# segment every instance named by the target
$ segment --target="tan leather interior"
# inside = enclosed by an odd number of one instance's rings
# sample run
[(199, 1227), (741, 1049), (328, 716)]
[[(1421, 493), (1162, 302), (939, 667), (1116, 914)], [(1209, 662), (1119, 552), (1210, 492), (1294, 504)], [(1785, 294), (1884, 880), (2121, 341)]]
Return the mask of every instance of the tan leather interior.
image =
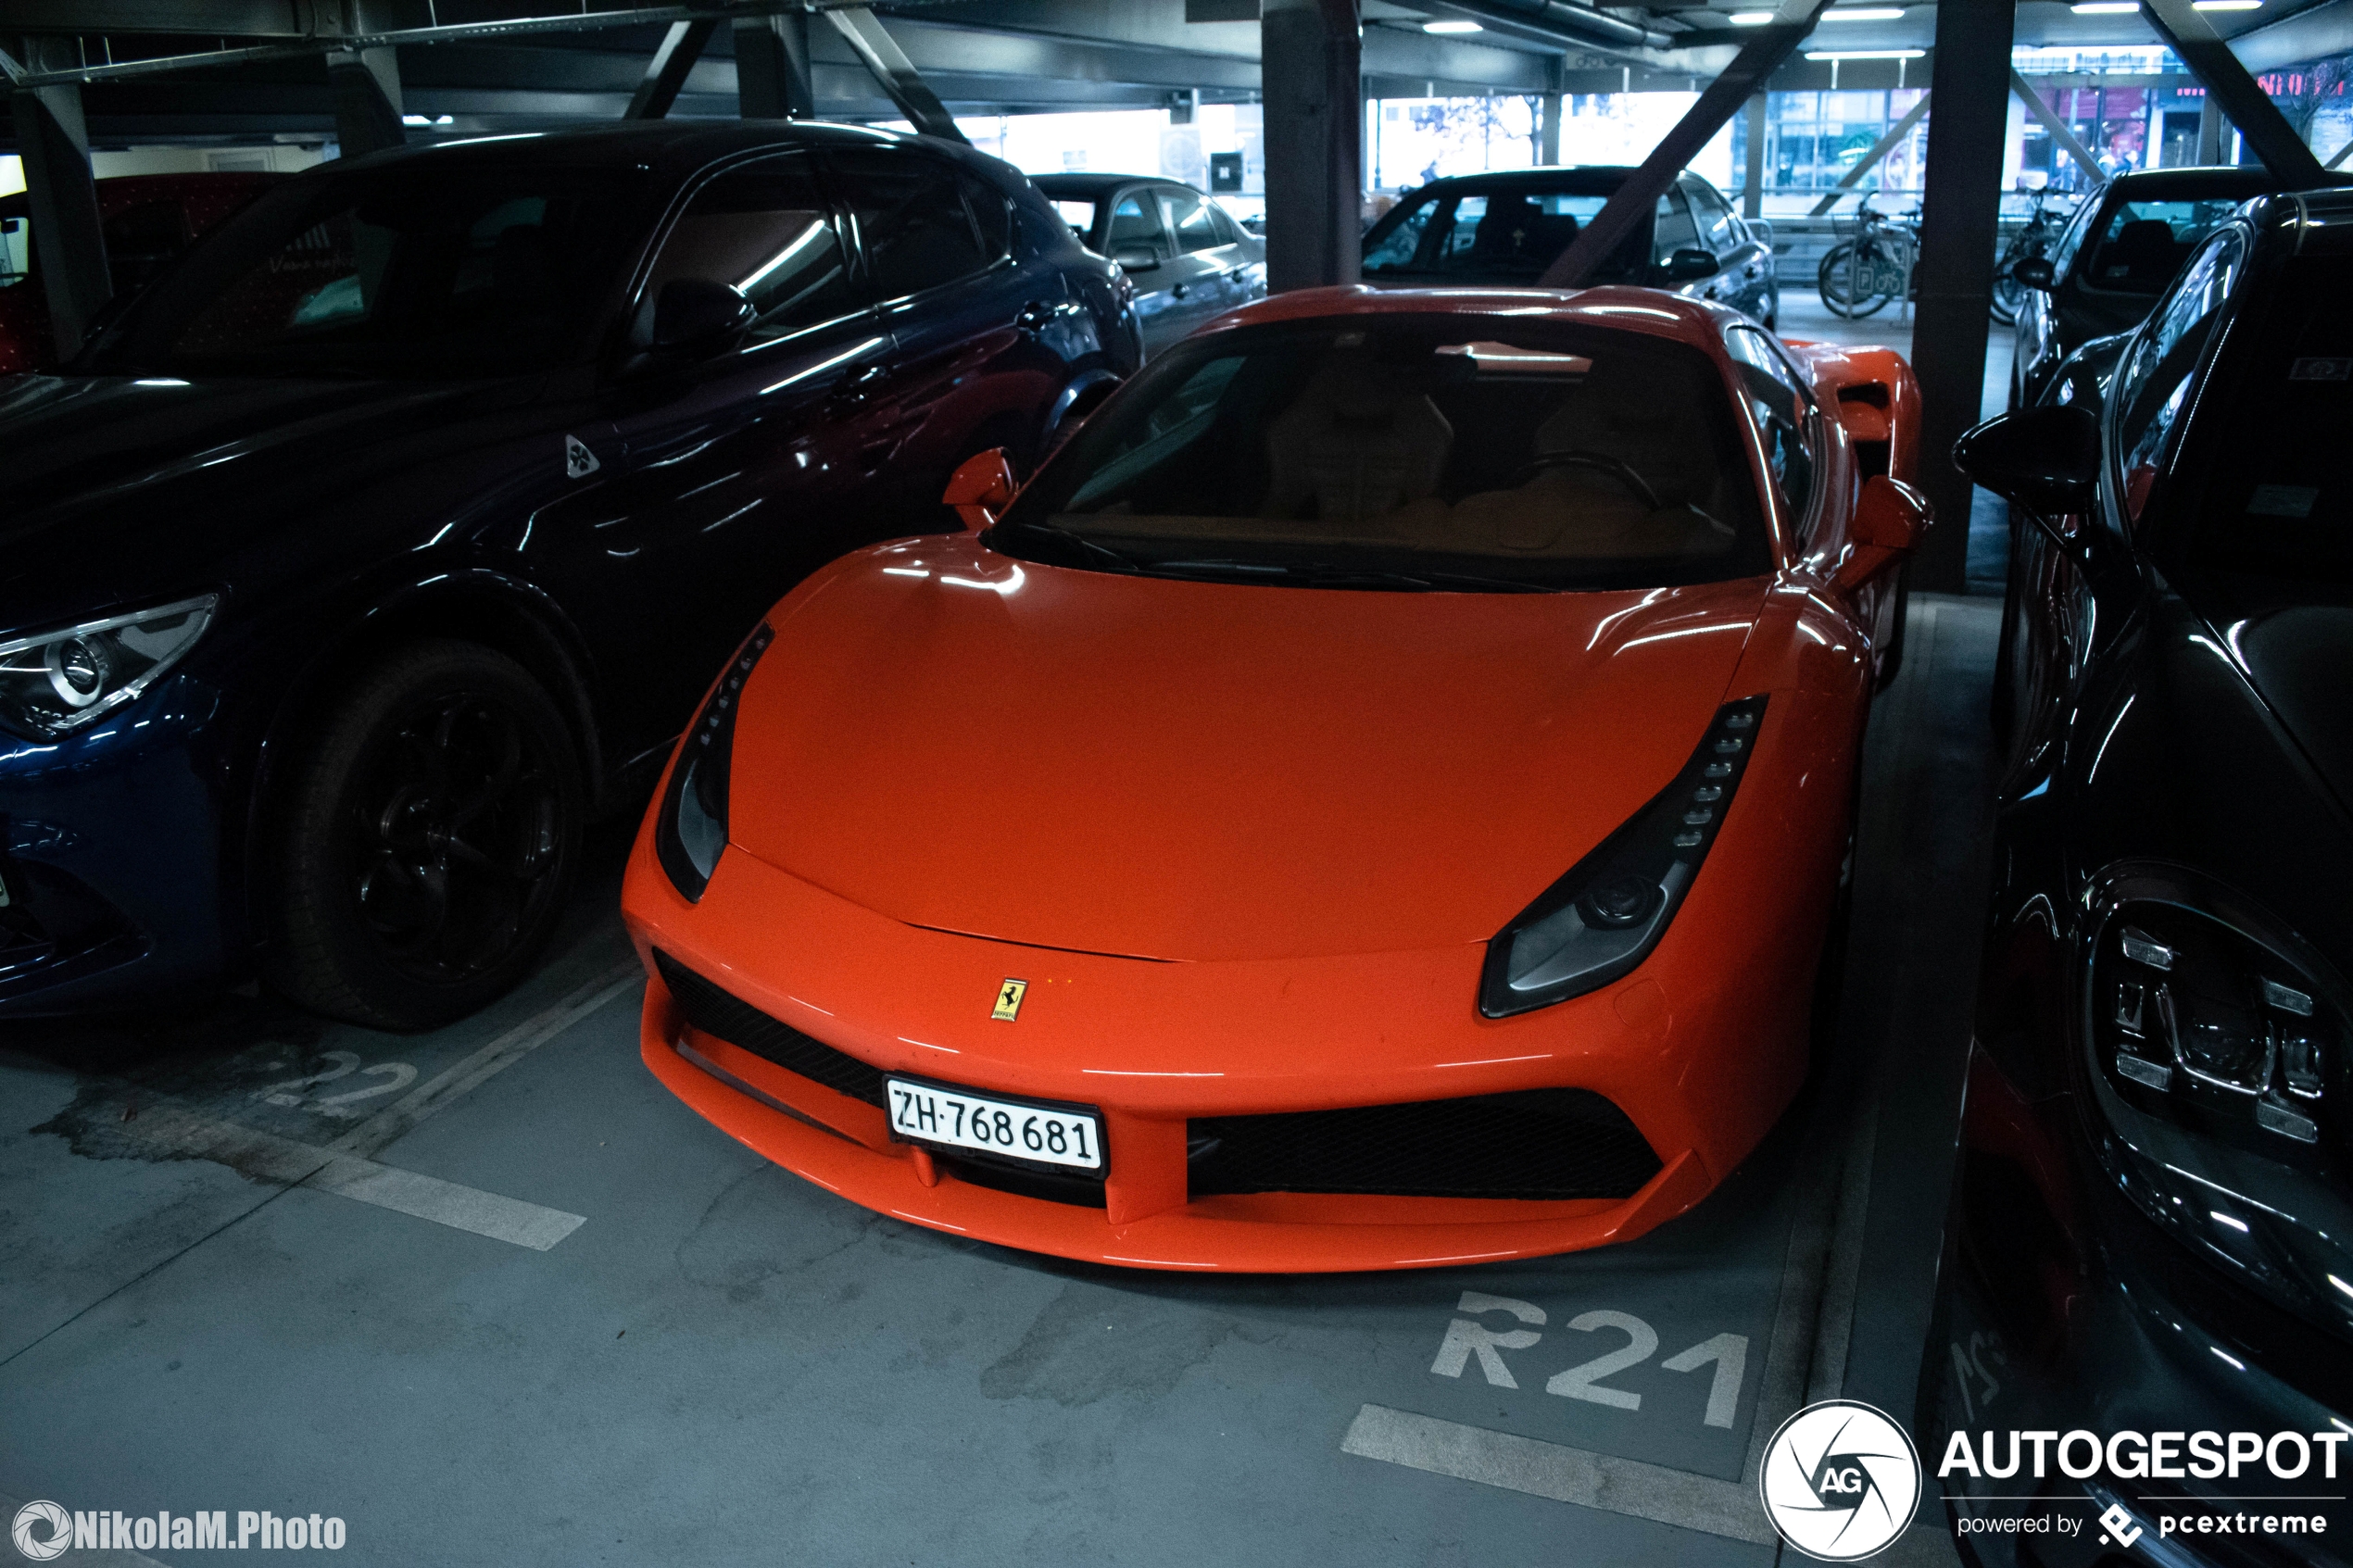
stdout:
[(1268, 518), (1313, 518), (1340, 531), (1363, 533), (1360, 526), (1435, 494), (1453, 445), (1454, 431), (1428, 396), (1366, 355), (1342, 352), (1330, 357), (1296, 401), (1271, 422), (1265, 437), (1273, 482), (1260, 511)]

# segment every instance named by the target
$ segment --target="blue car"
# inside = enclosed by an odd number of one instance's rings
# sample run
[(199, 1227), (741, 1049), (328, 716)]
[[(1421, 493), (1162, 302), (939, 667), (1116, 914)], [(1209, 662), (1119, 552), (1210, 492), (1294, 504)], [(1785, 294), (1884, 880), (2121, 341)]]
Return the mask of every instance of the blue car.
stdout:
[(1013, 168), (958, 144), (844, 126), (651, 124), (459, 143), (331, 164), (279, 185), (205, 238), (105, 326), (64, 372), (0, 381), (0, 1018), (123, 1006), (258, 975), (303, 1006), (374, 1027), (423, 1028), (463, 1015), (515, 982), (560, 918), (587, 820), (634, 808), (727, 653), (793, 582), (849, 547), (957, 524), (938, 497), (963, 458), (997, 447), (1026, 464), (1141, 361), (1132, 289)]

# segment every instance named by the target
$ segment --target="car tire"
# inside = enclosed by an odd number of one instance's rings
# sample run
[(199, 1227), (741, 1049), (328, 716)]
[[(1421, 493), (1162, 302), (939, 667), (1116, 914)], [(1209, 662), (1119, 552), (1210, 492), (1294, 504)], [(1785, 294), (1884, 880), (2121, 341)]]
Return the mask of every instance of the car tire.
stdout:
[(560, 710), (541, 685), (512, 659), (473, 643), (439, 639), (406, 646), (366, 665), (323, 706), (276, 810), (274, 916), (264, 969), (271, 986), (301, 1007), (370, 1027), (415, 1032), (470, 1014), (514, 985), (536, 957), (563, 914), (576, 872), (585, 797), (577, 745)]

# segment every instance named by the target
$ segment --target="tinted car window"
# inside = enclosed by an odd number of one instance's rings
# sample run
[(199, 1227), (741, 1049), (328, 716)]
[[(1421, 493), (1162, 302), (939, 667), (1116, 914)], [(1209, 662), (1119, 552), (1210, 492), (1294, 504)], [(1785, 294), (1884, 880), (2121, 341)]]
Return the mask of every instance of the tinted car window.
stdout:
[(757, 311), (755, 337), (775, 338), (857, 308), (834, 219), (808, 158), (790, 154), (736, 167), (704, 182), (673, 227), (654, 261), (645, 291), (649, 297), (673, 278), (691, 277), (729, 283), (747, 295)]
[[(1303, 561), (1351, 571), (1471, 572), (1552, 586), (1707, 581), (1769, 570), (1762, 522), (1721, 380), (1709, 359), (1690, 347), (1644, 334), (1489, 318), (1389, 316), (1267, 325), (1180, 345), (1082, 431), (1017, 501), (1013, 518), (1052, 525), (1155, 564), (1187, 559)], [(1040, 547), (1070, 548), (1067, 540), (1045, 534)]]
[[(1533, 282), (1607, 202), (1606, 194), (1502, 189), (1480, 193), (1441, 188), (1402, 205), (1375, 226), (1368, 235), (1362, 270), (1371, 276), (1440, 273)], [(1650, 235), (1638, 228), (1593, 274), (1595, 281), (1629, 278), (1638, 273), (1649, 253)]]
[(1810, 499), (1815, 466), (1812, 422), (1813, 399), (1801, 378), (1760, 332), (1736, 327), (1725, 331), (1725, 343), (1738, 369), (1752, 411), (1764, 436), (1768, 462), (1778, 487), (1793, 519), (1803, 521)]
[(1710, 186), (1694, 182), (1684, 187), (1701, 232), (1700, 247), (1720, 255), (1732, 249), (1740, 241), (1734, 215), (1729, 205)]
[(2086, 197), (2064, 230), (2051, 257), (2055, 277), (2065, 277), (2085, 237), (2095, 227), (2099, 203), (2096, 197)]
[(898, 298), (952, 282), (980, 270), (991, 259), (964, 201), (957, 170), (933, 157), (911, 151), (876, 148), (833, 152), (827, 157), (839, 173), (838, 189), (855, 220), (867, 271), (875, 294), (884, 298)]
[(2343, 457), (2353, 437), (2353, 301), (2342, 259), (2303, 257), (2289, 259), (2252, 319), (2233, 331), (2249, 332), (2246, 350), (2230, 357), (2237, 364), (2217, 414), (2224, 421), (2208, 491), (2187, 521), (2194, 568), (2250, 571), (2283, 577), (2353, 581), (2353, 475)]
[(2201, 252), (2134, 343), (2116, 384), (2115, 405), (2119, 411), (2116, 437), (2127, 515), (2137, 520), (2168, 453), (2171, 438), (2194, 392), (2194, 372), (2235, 277), (2243, 252), (2243, 238), (2233, 231), (2218, 237)]
[(1112, 216), (1108, 244), (1115, 250), (1133, 247), (1147, 248), (1158, 253), (1164, 249), (1163, 230), (1156, 205), (1145, 192), (1129, 192), (1119, 198)]
[(1214, 248), (1226, 243), (1207, 206), (1190, 192), (1163, 188), (1161, 194), (1170, 232), (1177, 249), (1189, 252)]
[(2239, 203), (2231, 199), (2211, 200), (2130, 201), (2120, 204), (2103, 227), (2097, 244), (2088, 254), (2082, 272), (2082, 282), (2100, 290), (2157, 295), (2171, 281), (2197, 241), (2233, 212)]
[(588, 356), (598, 346), (593, 321), (635, 226), (635, 175), (604, 169), (437, 168), (410, 163), (390, 169), (314, 176), (274, 192), (198, 244), (186, 265), (158, 282), (96, 351), (97, 363), (110, 370), (260, 374), (324, 371), (395, 376), (499, 375)]
[(1671, 188), (1659, 197), (1655, 216), (1654, 257), (1663, 264), (1677, 249), (1699, 247), (1698, 232), (1680, 191)]

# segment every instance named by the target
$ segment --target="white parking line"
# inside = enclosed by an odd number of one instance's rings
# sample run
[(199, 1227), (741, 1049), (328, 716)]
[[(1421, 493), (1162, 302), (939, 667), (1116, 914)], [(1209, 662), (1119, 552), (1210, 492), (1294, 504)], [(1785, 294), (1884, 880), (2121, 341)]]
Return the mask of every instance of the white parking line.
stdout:
[(1604, 1510), (1755, 1544), (1768, 1545), (1776, 1538), (1754, 1490), (1737, 1483), (1366, 1403), (1361, 1407), (1340, 1446), (1343, 1452), (1561, 1501)]
[(123, 1130), (168, 1150), (213, 1160), (259, 1179), (331, 1193), (514, 1245), (545, 1252), (586, 1222), (585, 1217), (487, 1192), (196, 1114), (174, 1104), (150, 1102)]

